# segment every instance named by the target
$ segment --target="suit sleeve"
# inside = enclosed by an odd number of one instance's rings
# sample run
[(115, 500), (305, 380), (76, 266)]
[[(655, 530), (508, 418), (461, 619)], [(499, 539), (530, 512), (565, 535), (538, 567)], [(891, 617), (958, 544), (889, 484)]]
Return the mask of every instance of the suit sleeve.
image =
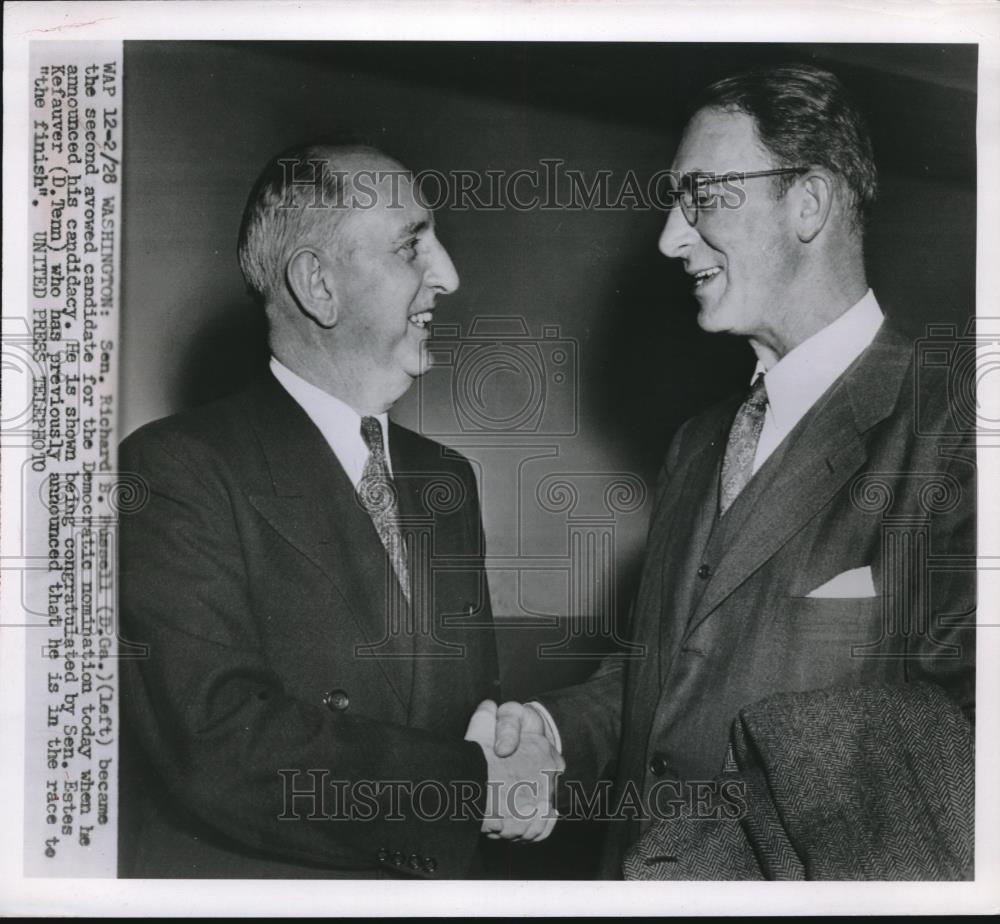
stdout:
[[(121, 470), (138, 474), (149, 487), (148, 503), (121, 520), (120, 607), (124, 637), (148, 646), (145, 656), (123, 660), (123, 715), (171, 804), (234, 848), (338, 868), (396, 868), (416, 876), (464, 876), (476, 848), (485, 798), (486, 763), (479, 745), (357, 715), (336, 714), (290, 695), (264, 658), (248, 598), (246, 565), (228, 491), (235, 490), (206, 452), (146, 432), (122, 444)], [(386, 781), (435, 781), (435, 792), (423, 794), (420, 812), (415, 806), (412, 786), (386, 785)], [(356, 783), (346, 798), (334, 781)]]
[[(574, 781), (588, 791), (599, 779), (612, 777), (621, 739), (628, 663), (623, 657), (612, 656), (605, 659), (588, 679), (580, 684), (547, 693), (538, 698), (558, 728), (566, 764), (566, 779)], [(655, 522), (670, 480), (683, 456), (682, 448), (688, 424), (684, 424), (673, 438), (657, 481), (650, 523)], [(628, 635), (632, 641), (644, 642), (638, 635), (637, 617), (643, 595), (643, 587), (654, 570), (658, 573), (660, 564), (646, 560), (643, 565), (639, 592), (630, 623)], [(655, 650), (647, 645), (647, 658)]]
[(930, 681), (943, 688), (971, 722), (975, 720), (975, 637), (977, 585), (976, 557), (977, 541), (977, 472), (975, 440), (970, 438), (941, 450), (943, 479), (940, 492), (926, 494), (922, 502), (933, 509), (930, 515), (929, 556), (940, 565), (931, 569), (928, 576), (930, 596), (930, 626), (917, 626), (908, 639), (906, 666), (907, 681)]

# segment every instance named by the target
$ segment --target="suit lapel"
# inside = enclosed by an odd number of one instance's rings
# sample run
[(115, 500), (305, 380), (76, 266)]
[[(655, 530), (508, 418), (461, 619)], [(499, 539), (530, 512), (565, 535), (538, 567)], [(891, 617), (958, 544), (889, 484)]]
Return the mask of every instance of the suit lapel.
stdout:
[[(411, 585), (414, 589), (405, 639), (413, 666), (409, 722), (416, 727), (439, 728), (448, 711), (441, 704), (454, 701), (464, 690), (483, 690), (483, 680), (496, 673), (495, 663), (490, 667), (485, 658), (486, 645), (476, 640), (485, 632), (473, 632), (462, 623), (462, 604), (475, 602), (468, 596), (455, 598), (456, 576), (435, 567), (436, 556), (469, 556), (477, 547), (479, 524), (472, 513), (474, 499), (466, 496), (468, 489), (455, 472), (454, 463), (444, 464), (442, 453), (449, 452), (443, 446), (418, 438), (412, 431), (390, 424), (390, 451), (402, 523), (415, 527), (414, 555), (410, 558)], [(446, 497), (458, 499), (457, 507), (450, 511)], [(447, 616), (458, 618), (458, 624), (448, 625)], [(416, 593), (422, 585), (425, 594)]]
[[(755, 491), (756, 496), (740, 497), (726, 515), (745, 512), (742, 529), (736, 530), (690, 622), (691, 631), (763, 564), (767, 561), (834, 496), (865, 460), (866, 453), (857, 435), (849, 408), (833, 407), (798, 433), (794, 444), (778, 459), (771, 459), (777, 466), (777, 471), (761, 469), (754, 478), (770, 479), (763, 490)], [(745, 509), (737, 512), (735, 504), (741, 502)]]
[[(326, 575), (341, 596), (359, 630), (359, 644), (373, 646), (381, 642), (387, 635), (385, 553), (368, 514), (359, 503), (349, 478), (314, 423), (272, 376), (250, 394), (247, 409), (269, 472), (269, 485), (253, 485), (248, 491), (250, 502), (284, 538)], [(389, 663), (375, 657), (390, 686), (403, 705), (409, 703), (410, 662)]]
[(900, 399), (900, 388), (913, 351), (905, 339), (884, 324), (874, 342), (826, 392), (787, 438), (787, 448), (781, 448), (763, 466), (725, 516), (735, 514), (741, 517), (742, 527), (733, 531), (727, 547), (688, 626), (691, 632), (779, 550), (823, 508), (864, 464), (868, 454), (861, 434), (889, 415)]

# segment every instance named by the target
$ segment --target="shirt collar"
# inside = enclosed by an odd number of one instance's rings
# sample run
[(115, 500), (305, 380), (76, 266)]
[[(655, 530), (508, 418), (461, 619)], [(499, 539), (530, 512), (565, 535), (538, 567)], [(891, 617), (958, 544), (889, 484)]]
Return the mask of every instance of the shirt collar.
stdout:
[(759, 360), (754, 373), (765, 372), (769, 412), (775, 425), (784, 432), (790, 431), (822, 394), (872, 342), (883, 320), (883, 315), (872, 290), (868, 289), (864, 296), (841, 316), (789, 352), (768, 371)]
[[(342, 400), (307, 381), (292, 371), (272, 356), (270, 362), (271, 372), (286, 391), (303, 409), (317, 427), (356, 486), (360, 480), (369, 452), (360, 432), (361, 415)], [(387, 464), (392, 471), (389, 455), (388, 413), (372, 414), (381, 424)]]

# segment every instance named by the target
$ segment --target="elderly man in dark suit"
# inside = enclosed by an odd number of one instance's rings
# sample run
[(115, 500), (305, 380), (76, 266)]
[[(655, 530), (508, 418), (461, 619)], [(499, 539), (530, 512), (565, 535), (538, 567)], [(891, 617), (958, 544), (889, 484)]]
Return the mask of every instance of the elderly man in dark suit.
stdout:
[(123, 442), (120, 468), (139, 475), (148, 487), (148, 503), (121, 521), (120, 607), (127, 648), (121, 691), (124, 717), (120, 874), (141, 877), (456, 877), (476, 874), (481, 832), (533, 838), (544, 826), (537, 804), (518, 795), (500, 819), (504, 786), (562, 765), (544, 737), (536, 737), (531, 758), (503, 758), (464, 733), (475, 704), (498, 693), (499, 682), (476, 483), (466, 459), (387, 420), (387, 411), (427, 367), (427, 341), (436, 299), (458, 287), (458, 276), (408, 171), (373, 148), (312, 146), (278, 156), (264, 171), (249, 198), (240, 235), (239, 260), (249, 287), (266, 312), (272, 356), (269, 376), (242, 394), (145, 426)]
[[(612, 818), (601, 875), (619, 878), (626, 849), (643, 833), (659, 839), (628, 871), (687, 869), (687, 877), (733, 878), (746, 870), (691, 861), (661, 828), (713, 792), (699, 785), (723, 771), (730, 745), (745, 755), (747, 719), (733, 727), (743, 710), (774, 694), (841, 691), (841, 697), (821, 700), (825, 726), (870, 740), (881, 700), (856, 693), (885, 683), (903, 692), (926, 680), (971, 718), (974, 689), (975, 448), (955, 419), (939, 380), (920, 374), (912, 342), (886, 321), (864, 274), (864, 218), (877, 190), (872, 151), (863, 123), (833, 75), (812, 67), (790, 65), (740, 75), (712, 85), (695, 108), (673, 162), (675, 197), (659, 246), (691, 276), (702, 329), (746, 338), (758, 358), (750, 391), (688, 420), (674, 436), (658, 484), (631, 632), (647, 653), (634, 661), (610, 659), (583, 685), (545, 695), (538, 704), (503, 704), (497, 713), (496, 748), (509, 754), (525, 731), (548, 733), (567, 761), (566, 780), (589, 786), (602, 777), (616, 780), (612, 798), (596, 804)], [(793, 806), (818, 798), (817, 818), (847, 804), (878, 805), (879, 785), (891, 785), (906, 755), (880, 755), (858, 780), (858, 748), (847, 744), (841, 762), (829, 761), (820, 777), (794, 778)], [(849, 868), (801, 859), (804, 869), (835, 875), (950, 875), (947, 871), (872, 863)], [(736, 819), (747, 806), (717, 790), (714, 810)], [(923, 696), (906, 716), (937, 700)], [(966, 870), (965, 855), (947, 869)], [(959, 839), (971, 846), (971, 827)]]

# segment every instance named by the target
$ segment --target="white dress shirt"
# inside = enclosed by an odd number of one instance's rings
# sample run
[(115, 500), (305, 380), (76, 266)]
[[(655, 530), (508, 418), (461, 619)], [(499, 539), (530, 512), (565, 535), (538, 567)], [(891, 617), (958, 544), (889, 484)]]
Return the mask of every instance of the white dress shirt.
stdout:
[[(361, 434), (361, 416), (346, 403), (306, 381), (272, 357), (270, 361), (271, 372), (283, 387), (315, 424), (334, 453), (356, 490), (361, 480), (370, 453)], [(392, 469), (389, 452), (388, 414), (372, 415), (381, 423), (387, 465), (392, 475)]]
[(830, 386), (872, 342), (883, 321), (883, 314), (870, 288), (863, 297), (845, 313), (789, 352), (768, 371), (759, 361), (752, 379), (764, 371), (768, 404), (752, 468), (755, 473), (788, 434)]

